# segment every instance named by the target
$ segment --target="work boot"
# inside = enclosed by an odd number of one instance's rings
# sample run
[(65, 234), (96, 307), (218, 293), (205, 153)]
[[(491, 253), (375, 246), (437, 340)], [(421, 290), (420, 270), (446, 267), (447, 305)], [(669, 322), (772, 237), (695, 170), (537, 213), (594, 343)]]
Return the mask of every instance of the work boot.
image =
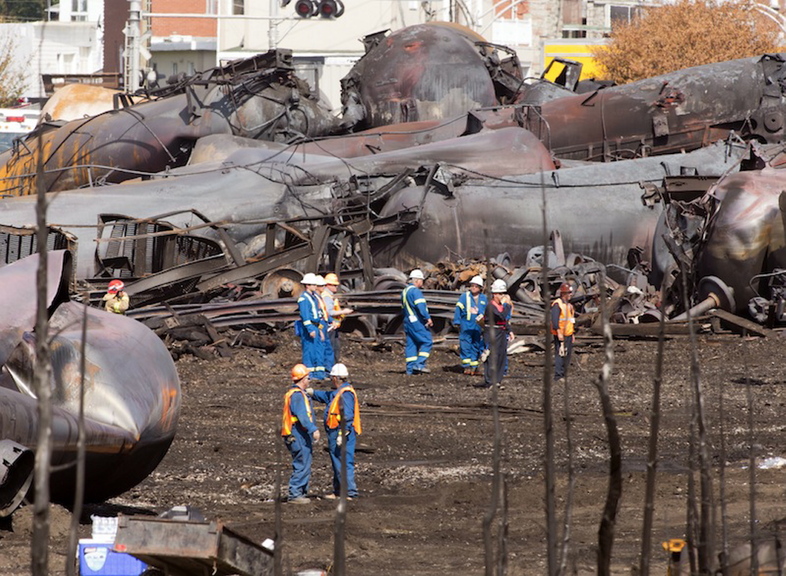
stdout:
[(427, 374), (431, 372), (430, 369), (426, 368), (427, 367), (422, 367), (422, 368), (414, 370), (414, 373), (419, 374)]
[(331, 493), (327, 494), (323, 497), (323, 498), (327, 500), (335, 500), (339, 498), (339, 496), (335, 494)]
[(310, 500), (308, 497), (304, 496), (299, 496), (299, 497), (287, 499), (289, 503), (298, 504), (310, 504)]
[(466, 375), (473, 375), (474, 373), (472, 369), (470, 368), (465, 368), (463, 372), (465, 376)]

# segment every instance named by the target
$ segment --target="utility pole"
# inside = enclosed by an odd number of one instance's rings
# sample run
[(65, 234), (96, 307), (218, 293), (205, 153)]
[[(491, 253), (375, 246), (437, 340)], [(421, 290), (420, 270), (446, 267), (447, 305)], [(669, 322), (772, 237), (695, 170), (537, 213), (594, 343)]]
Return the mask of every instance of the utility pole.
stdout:
[(124, 71), (124, 79), (125, 91), (128, 93), (136, 92), (140, 87), (140, 44), (141, 0), (129, 0), (130, 5), (129, 16), (124, 34), (125, 34)]

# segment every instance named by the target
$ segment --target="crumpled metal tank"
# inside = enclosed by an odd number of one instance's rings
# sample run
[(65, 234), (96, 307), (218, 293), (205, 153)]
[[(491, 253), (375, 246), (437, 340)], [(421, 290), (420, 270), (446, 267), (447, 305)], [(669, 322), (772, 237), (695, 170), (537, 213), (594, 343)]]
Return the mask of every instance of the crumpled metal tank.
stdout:
[(39, 160), (43, 163), (43, 185), (46, 191), (62, 191), (100, 183), (117, 183), (185, 164), (197, 139), (210, 134), (233, 134), (244, 137), (287, 142), (306, 137), (319, 136), (336, 131), (339, 121), (312, 97), (307, 85), (295, 76), (290, 51), (278, 50), (215, 68), (188, 79), (161, 98), (63, 124), (43, 124), (15, 147), (0, 156), (0, 194), (15, 196), (35, 193), (36, 173)]
[[(73, 501), (75, 485), (75, 461), (77, 444), (83, 315), (87, 313), (87, 336), (85, 342), (85, 378), (84, 407), (86, 438), (85, 501), (101, 501), (120, 494), (144, 480), (162, 460), (174, 438), (180, 410), (180, 386), (174, 362), (160, 339), (144, 325), (128, 317), (107, 312), (68, 300), (67, 282), (70, 277), (70, 255), (62, 250), (48, 253), (49, 321), (51, 360), (53, 467), (50, 489), (52, 500), (66, 504)], [(35, 290), (38, 256), (34, 255), (0, 268), (0, 299), (5, 303), (0, 312), (0, 444), (11, 442), (35, 451), (38, 426), (37, 402), (32, 381), (36, 336), (33, 332), (36, 308)]]
[(707, 194), (716, 205), (716, 210), (710, 217), (705, 239), (697, 253), (695, 263), (696, 277), (716, 276), (732, 289), (738, 312), (746, 311), (749, 299), (762, 294), (767, 278), (753, 282), (755, 276), (778, 269), (786, 269), (786, 234), (784, 220), (786, 205), (786, 169), (764, 168), (763, 170), (745, 171), (730, 175), (719, 181)]
[(544, 194), (547, 201), (547, 230), (560, 230), (565, 251), (588, 256), (606, 264), (627, 265), (628, 250), (638, 246), (649, 256), (653, 241), (653, 234), (663, 208), (660, 204), (645, 205), (642, 200), (644, 182), (660, 183), (666, 175), (679, 173), (682, 168), (695, 169), (699, 174), (716, 175), (734, 169), (745, 150), (743, 146), (731, 151), (722, 142), (690, 153), (639, 159), (605, 165), (591, 164), (528, 175), (508, 177), (502, 180), (474, 179), (455, 187), (452, 194), (426, 193), (420, 185), (403, 189), (388, 201), (381, 213), (384, 218), (411, 207), (421, 206), (419, 225), (402, 243), (374, 247), (375, 265), (405, 268), (424, 262), (435, 262), (451, 254), (466, 258), (483, 258), (507, 252), (512, 261), (525, 262), (529, 249), (543, 244), (543, 223), (542, 206)]
[(508, 103), (515, 97), (515, 89), (522, 79), (517, 57), (500, 58), (498, 47), (489, 44), (480, 35), (460, 25), (443, 22), (433, 22), (403, 28), (389, 35), (379, 34), (366, 37), (367, 51), (342, 81), (343, 125), (361, 130), (390, 124), (448, 118), (462, 114), (468, 110)]
[(786, 109), (786, 54), (775, 54), (697, 66), (619, 86), (603, 88), (587, 94), (578, 94), (543, 103), (540, 113), (549, 127), (548, 146), (554, 155), (562, 159), (596, 160), (608, 161), (691, 150), (725, 138), (733, 132), (747, 140), (774, 143), (783, 141)]

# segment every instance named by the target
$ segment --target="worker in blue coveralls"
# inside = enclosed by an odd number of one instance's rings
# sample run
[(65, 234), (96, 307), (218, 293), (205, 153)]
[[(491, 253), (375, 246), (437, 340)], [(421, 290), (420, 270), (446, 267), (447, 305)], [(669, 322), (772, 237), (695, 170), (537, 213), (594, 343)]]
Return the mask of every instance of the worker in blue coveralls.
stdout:
[(487, 298), (482, 292), (484, 282), (481, 276), (477, 275), (470, 280), (468, 291), (461, 295), (456, 304), (453, 323), (459, 330), (459, 341), (461, 360), (465, 375), (474, 375), (478, 373), (479, 360), (485, 348), (481, 323), (487, 304)]
[(404, 317), (403, 325), (406, 337), (405, 353), (406, 363), (406, 373), (415, 375), (430, 372), (425, 365), (432, 348), (432, 335), (430, 329), (433, 325), (428, 309), (426, 301), (421, 291), (425, 278), (423, 272), (419, 269), (413, 269), (409, 276), (409, 283), (402, 292), (402, 305)]
[(322, 329), (322, 313), (316, 293), (316, 286), (317, 282), (316, 275), (312, 273), (306, 273), (301, 281), (305, 290), (299, 297), (297, 302), (300, 318), (295, 324), (295, 334), (300, 337), (302, 346), (302, 363), (308, 368), (311, 378), (319, 380), (326, 378), (324, 363), (324, 333)]
[(341, 363), (337, 363), (332, 368), (330, 374), (334, 389), (329, 391), (307, 389), (315, 400), (327, 405), (324, 421), (333, 473), (333, 490), (324, 497), (331, 500), (340, 497), (341, 481), (341, 450), (343, 445), (346, 452), (346, 493), (349, 500), (356, 498), (358, 493), (355, 477), (355, 448), (357, 435), (362, 433), (359, 405), (357, 394), (348, 380), (349, 375), (347, 367)]
[(322, 295), (326, 285), (326, 279), (321, 275), (315, 275), (315, 290), (313, 294), (318, 304), (320, 320), (319, 326), (320, 330), (321, 360), (319, 364), (322, 368), (323, 373), (321, 377), (314, 375), (314, 379), (322, 379), (326, 378), (335, 362), (334, 353), (329, 333), (331, 329), (332, 323), (327, 304)]
[(289, 483), (288, 496), (288, 501), (297, 504), (309, 504), (308, 491), (311, 473), (311, 466), (313, 454), (313, 442), (317, 442), (320, 438), (320, 433), (314, 421), (313, 410), (310, 399), (306, 392), (309, 382), (309, 370), (304, 364), (297, 364), (291, 370), (292, 385), (284, 396), (281, 434), (288, 449), (293, 459), (292, 472)]

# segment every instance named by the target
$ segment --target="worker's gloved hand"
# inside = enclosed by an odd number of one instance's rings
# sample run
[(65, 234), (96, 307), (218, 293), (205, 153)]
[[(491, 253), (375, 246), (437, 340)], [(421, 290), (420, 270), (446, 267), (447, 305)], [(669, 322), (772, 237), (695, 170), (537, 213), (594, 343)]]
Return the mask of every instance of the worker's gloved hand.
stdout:
[(337, 446), (341, 446), (343, 443), (343, 432), (340, 431), (336, 439), (336, 444)]
[(292, 444), (295, 440), (295, 439), (294, 435), (289, 435), (285, 437), (285, 443), (289, 445), (290, 444)]
[(317, 334), (316, 332), (309, 332), (309, 336), (313, 339), (315, 339)]
[(559, 350), (559, 356), (564, 357), (567, 355), (567, 350), (564, 341), (560, 343)]
[(313, 433), (312, 437), (314, 442), (318, 442), (321, 436), (319, 430), (315, 430)]
[(314, 393), (314, 389), (310, 387), (307, 387), (305, 390), (308, 396), (313, 397)]

